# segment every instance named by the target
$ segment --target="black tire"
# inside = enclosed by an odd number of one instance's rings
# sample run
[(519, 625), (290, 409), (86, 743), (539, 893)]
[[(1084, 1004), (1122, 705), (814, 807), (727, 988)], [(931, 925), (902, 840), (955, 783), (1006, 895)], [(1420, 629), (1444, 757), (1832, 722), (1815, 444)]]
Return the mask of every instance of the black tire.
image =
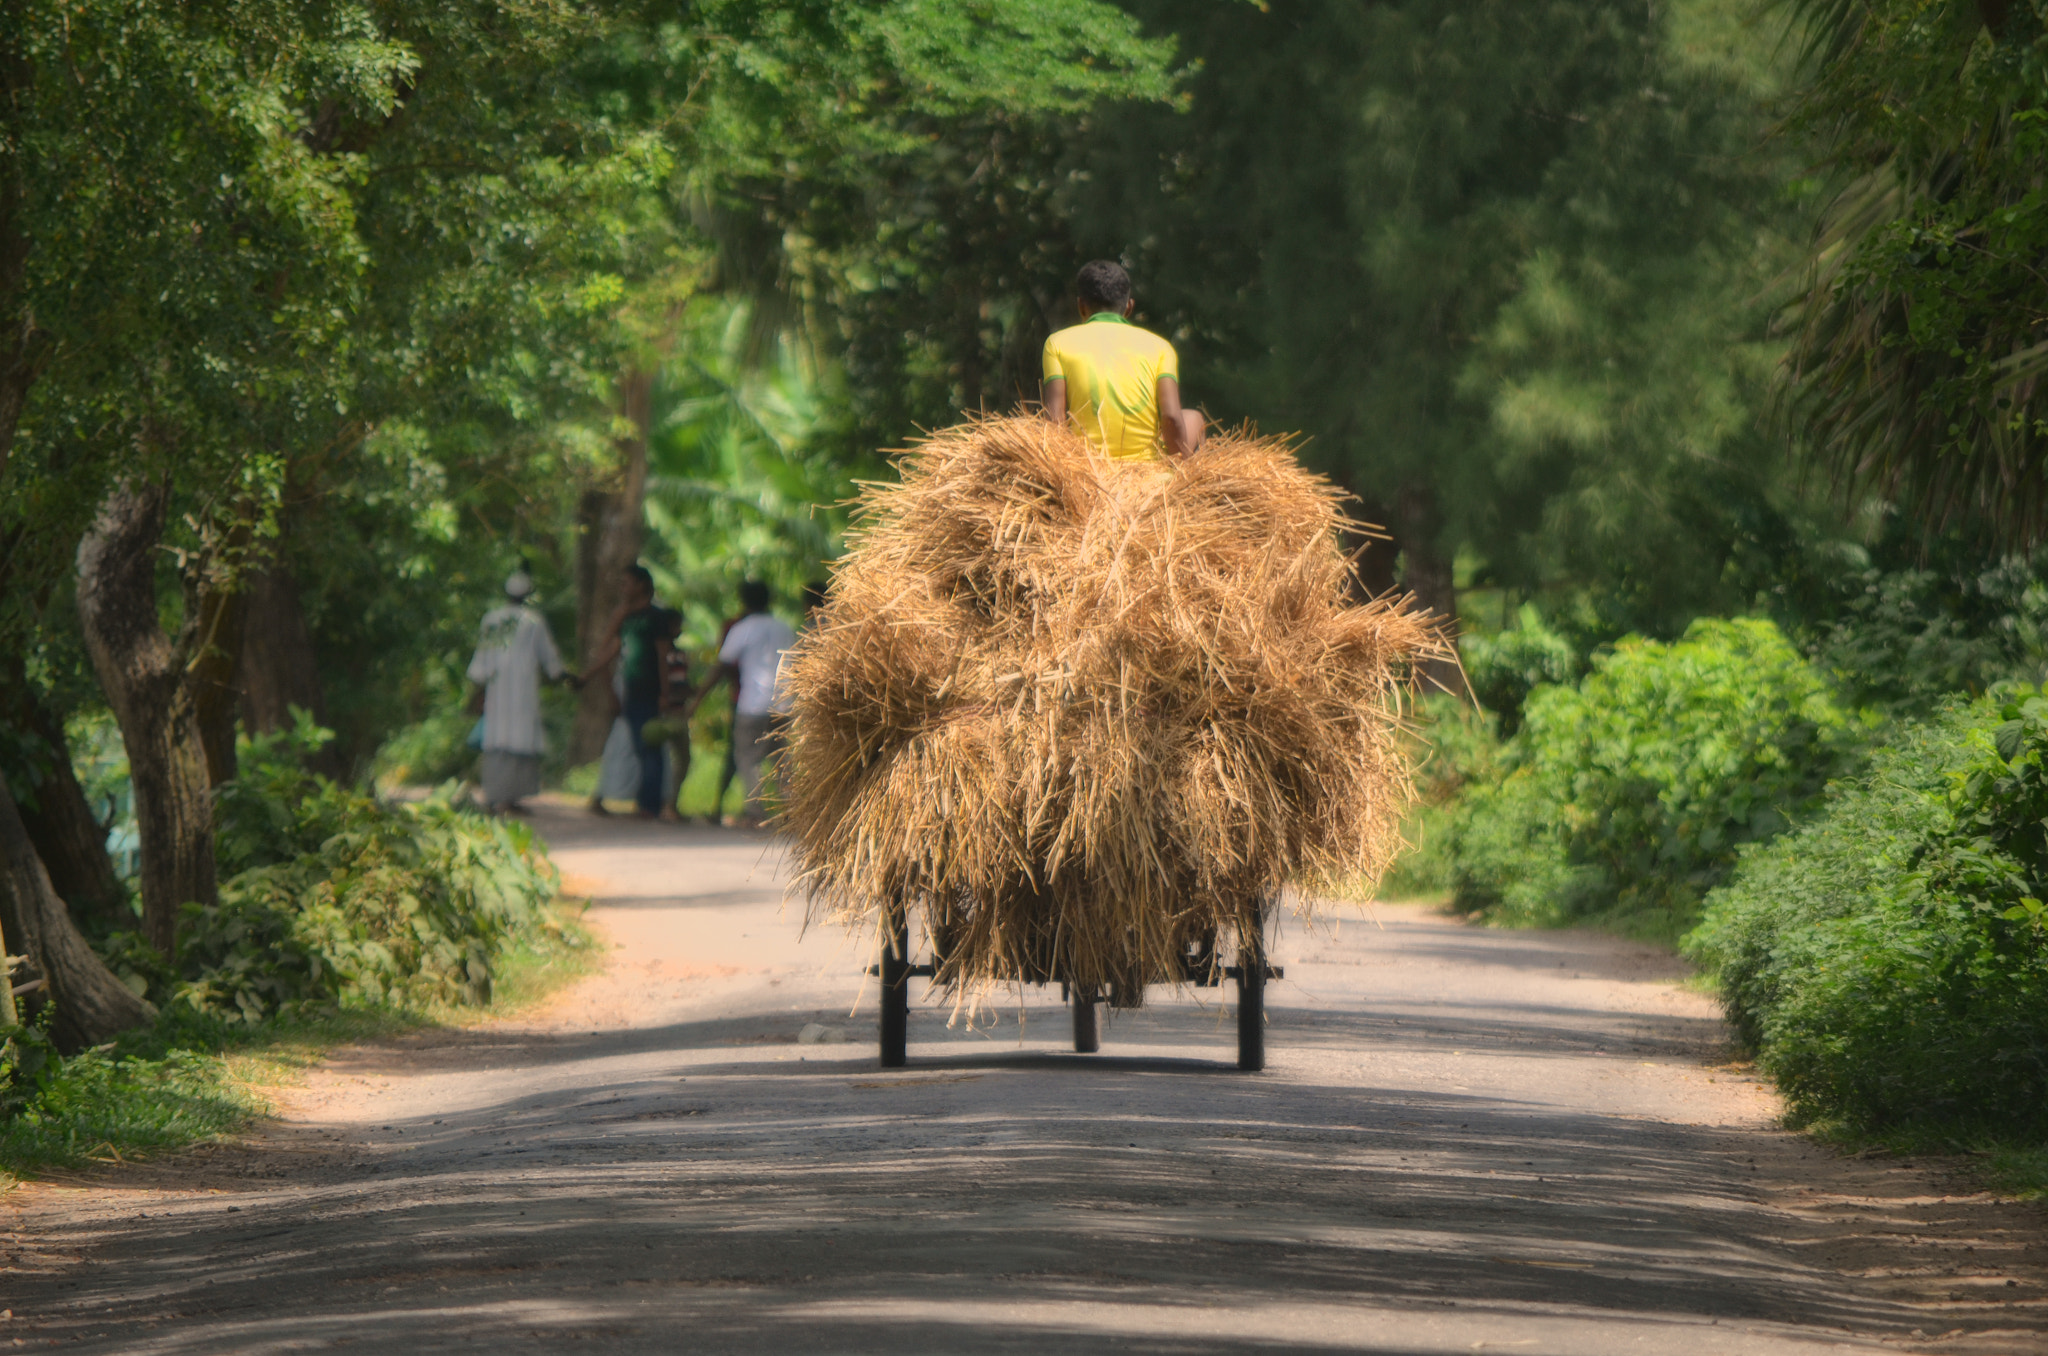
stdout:
[(1077, 1053), (1094, 1053), (1100, 1050), (1100, 1012), (1099, 999), (1093, 990), (1076, 986), (1072, 989), (1073, 1047)]
[(880, 1066), (884, 1068), (901, 1068), (907, 1065), (908, 984), (911, 965), (908, 953), (908, 928), (906, 916), (899, 911), (889, 926), (891, 934), (880, 963), (882, 987), (879, 1018)]
[(1244, 1071), (1262, 1071), (1265, 1066), (1265, 988), (1267, 964), (1263, 933), (1263, 910), (1261, 901), (1252, 901), (1245, 923), (1241, 925), (1237, 958), (1237, 977), (1238, 1067)]

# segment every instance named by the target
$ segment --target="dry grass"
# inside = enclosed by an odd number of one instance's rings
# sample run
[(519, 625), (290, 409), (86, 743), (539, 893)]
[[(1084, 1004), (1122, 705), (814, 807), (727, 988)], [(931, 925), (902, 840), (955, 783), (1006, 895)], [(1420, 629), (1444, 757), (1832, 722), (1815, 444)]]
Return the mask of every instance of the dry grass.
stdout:
[(788, 661), (795, 702), (788, 813), (813, 917), (877, 929), (902, 900), (935, 947), (941, 984), (971, 1000), (993, 982), (1071, 979), (1132, 1007), (1146, 984), (1180, 980), (1183, 954), (1236, 929), (1251, 903), (1290, 883), (1377, 881), (1400, 847), (1399, 824), (1413, 793), (1399, 722), (1415, 662), (1449, 653), (1430, 622), (1396, 602), (1350, 606), (1337, 490), (1301, 469), (1282, 441), (1226, 434), (1186, 463), (1107, 464), (1071, 433), (1034, 418), (1000, 418), (946, 429), (904, 456), (900, 484), (869, 486), (854, 547), (838, 567), (828, 607)]

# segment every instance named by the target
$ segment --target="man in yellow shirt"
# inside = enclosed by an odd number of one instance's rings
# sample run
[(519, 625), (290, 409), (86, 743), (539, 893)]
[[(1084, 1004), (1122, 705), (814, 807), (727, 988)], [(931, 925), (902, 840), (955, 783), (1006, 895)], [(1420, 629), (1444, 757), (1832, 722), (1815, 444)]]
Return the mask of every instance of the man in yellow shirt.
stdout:
[(1134, 304), (1129, 274), (1115, 262), (1090, 261), (1078, 274), (1076, 288), (1081, 323), (1053, 333), (1044, 346), (1042, 404), (1045, 417), (1053, 423), (1069, 423), (1112, 459), (1152, 458), (1159, 455), (1186, 456), (1201, 447), (1206, 431), (1201, 413), (1181, 408), (1176, 351), (1166, 339), (1129, 323)]

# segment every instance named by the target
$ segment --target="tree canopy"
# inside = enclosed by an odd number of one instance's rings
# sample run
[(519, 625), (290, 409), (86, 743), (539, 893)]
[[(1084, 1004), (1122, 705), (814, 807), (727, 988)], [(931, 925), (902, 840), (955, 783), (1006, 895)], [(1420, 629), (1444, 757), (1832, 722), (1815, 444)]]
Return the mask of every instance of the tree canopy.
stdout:
[(2003, 545), (2034, 546), (2048, 533), (2048, 500), (2042, 489), (2048, 462), (2048, 297), (2039, 268), (2048, 240), (2048, 208), (2039, 171), (2048, 150), (2048, 101), (2041, 78), (2048, 53), (2048, 9), (2028, 1), (1801, 0), (1791, 7), (1801, 24), (1806, 72), (1792, 120), (1813, 139), (1820, 167), (1839, 188), (1817, 238), (1796, 325), (1791, 407), (1838, 484), (1898, 501), (1931, 532), (1959, 525)]

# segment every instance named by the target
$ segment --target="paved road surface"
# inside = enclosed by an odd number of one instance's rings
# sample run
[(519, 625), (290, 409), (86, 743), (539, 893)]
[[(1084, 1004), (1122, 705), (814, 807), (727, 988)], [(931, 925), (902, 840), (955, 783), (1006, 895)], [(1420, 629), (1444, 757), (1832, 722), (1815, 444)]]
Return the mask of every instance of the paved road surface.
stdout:
[[(971, 1031), (934, 1006), (913, 1011), (911, 1069), (880, 1072), (871, 1045), (873, 997), (851, 1018), (864, 958), (782, 908), (777, 855), (765, 838), (580, 818), (553, 808), (540, 821), (613, 946), (611, 968), (526, 1018), (340, 1053), (249, 1140), (161, 1164), (24, 1187), (0, 1204), (0, 1343), (142, 1353), (361, 1351), (872, 1352), (1446, 1352), (1755, 1354), (1893, 1350), (2048, 1352), (2048, 1278), (2041, 1212), (1977, 1197), (1930, 1165), (1839, 1158), (1771, 1127), (1773, 1097), (1727, 1061), (1720, 1025), (1660, 952), (1596, 935), (1486, 931), (1393, 905), (1318, 937), (1290, 924), (1275, 950), (1289, 976), (1271, 991), (1268, 1073), (1233, 1071), (1234, 1026), (1215, 999), (1169, 998), (1114, 1019), (1099, 1057), (1073, 1056), (1055, 989)], [(845, 1030), (846, 1044), (795, 1044), (811, 1023)]]

